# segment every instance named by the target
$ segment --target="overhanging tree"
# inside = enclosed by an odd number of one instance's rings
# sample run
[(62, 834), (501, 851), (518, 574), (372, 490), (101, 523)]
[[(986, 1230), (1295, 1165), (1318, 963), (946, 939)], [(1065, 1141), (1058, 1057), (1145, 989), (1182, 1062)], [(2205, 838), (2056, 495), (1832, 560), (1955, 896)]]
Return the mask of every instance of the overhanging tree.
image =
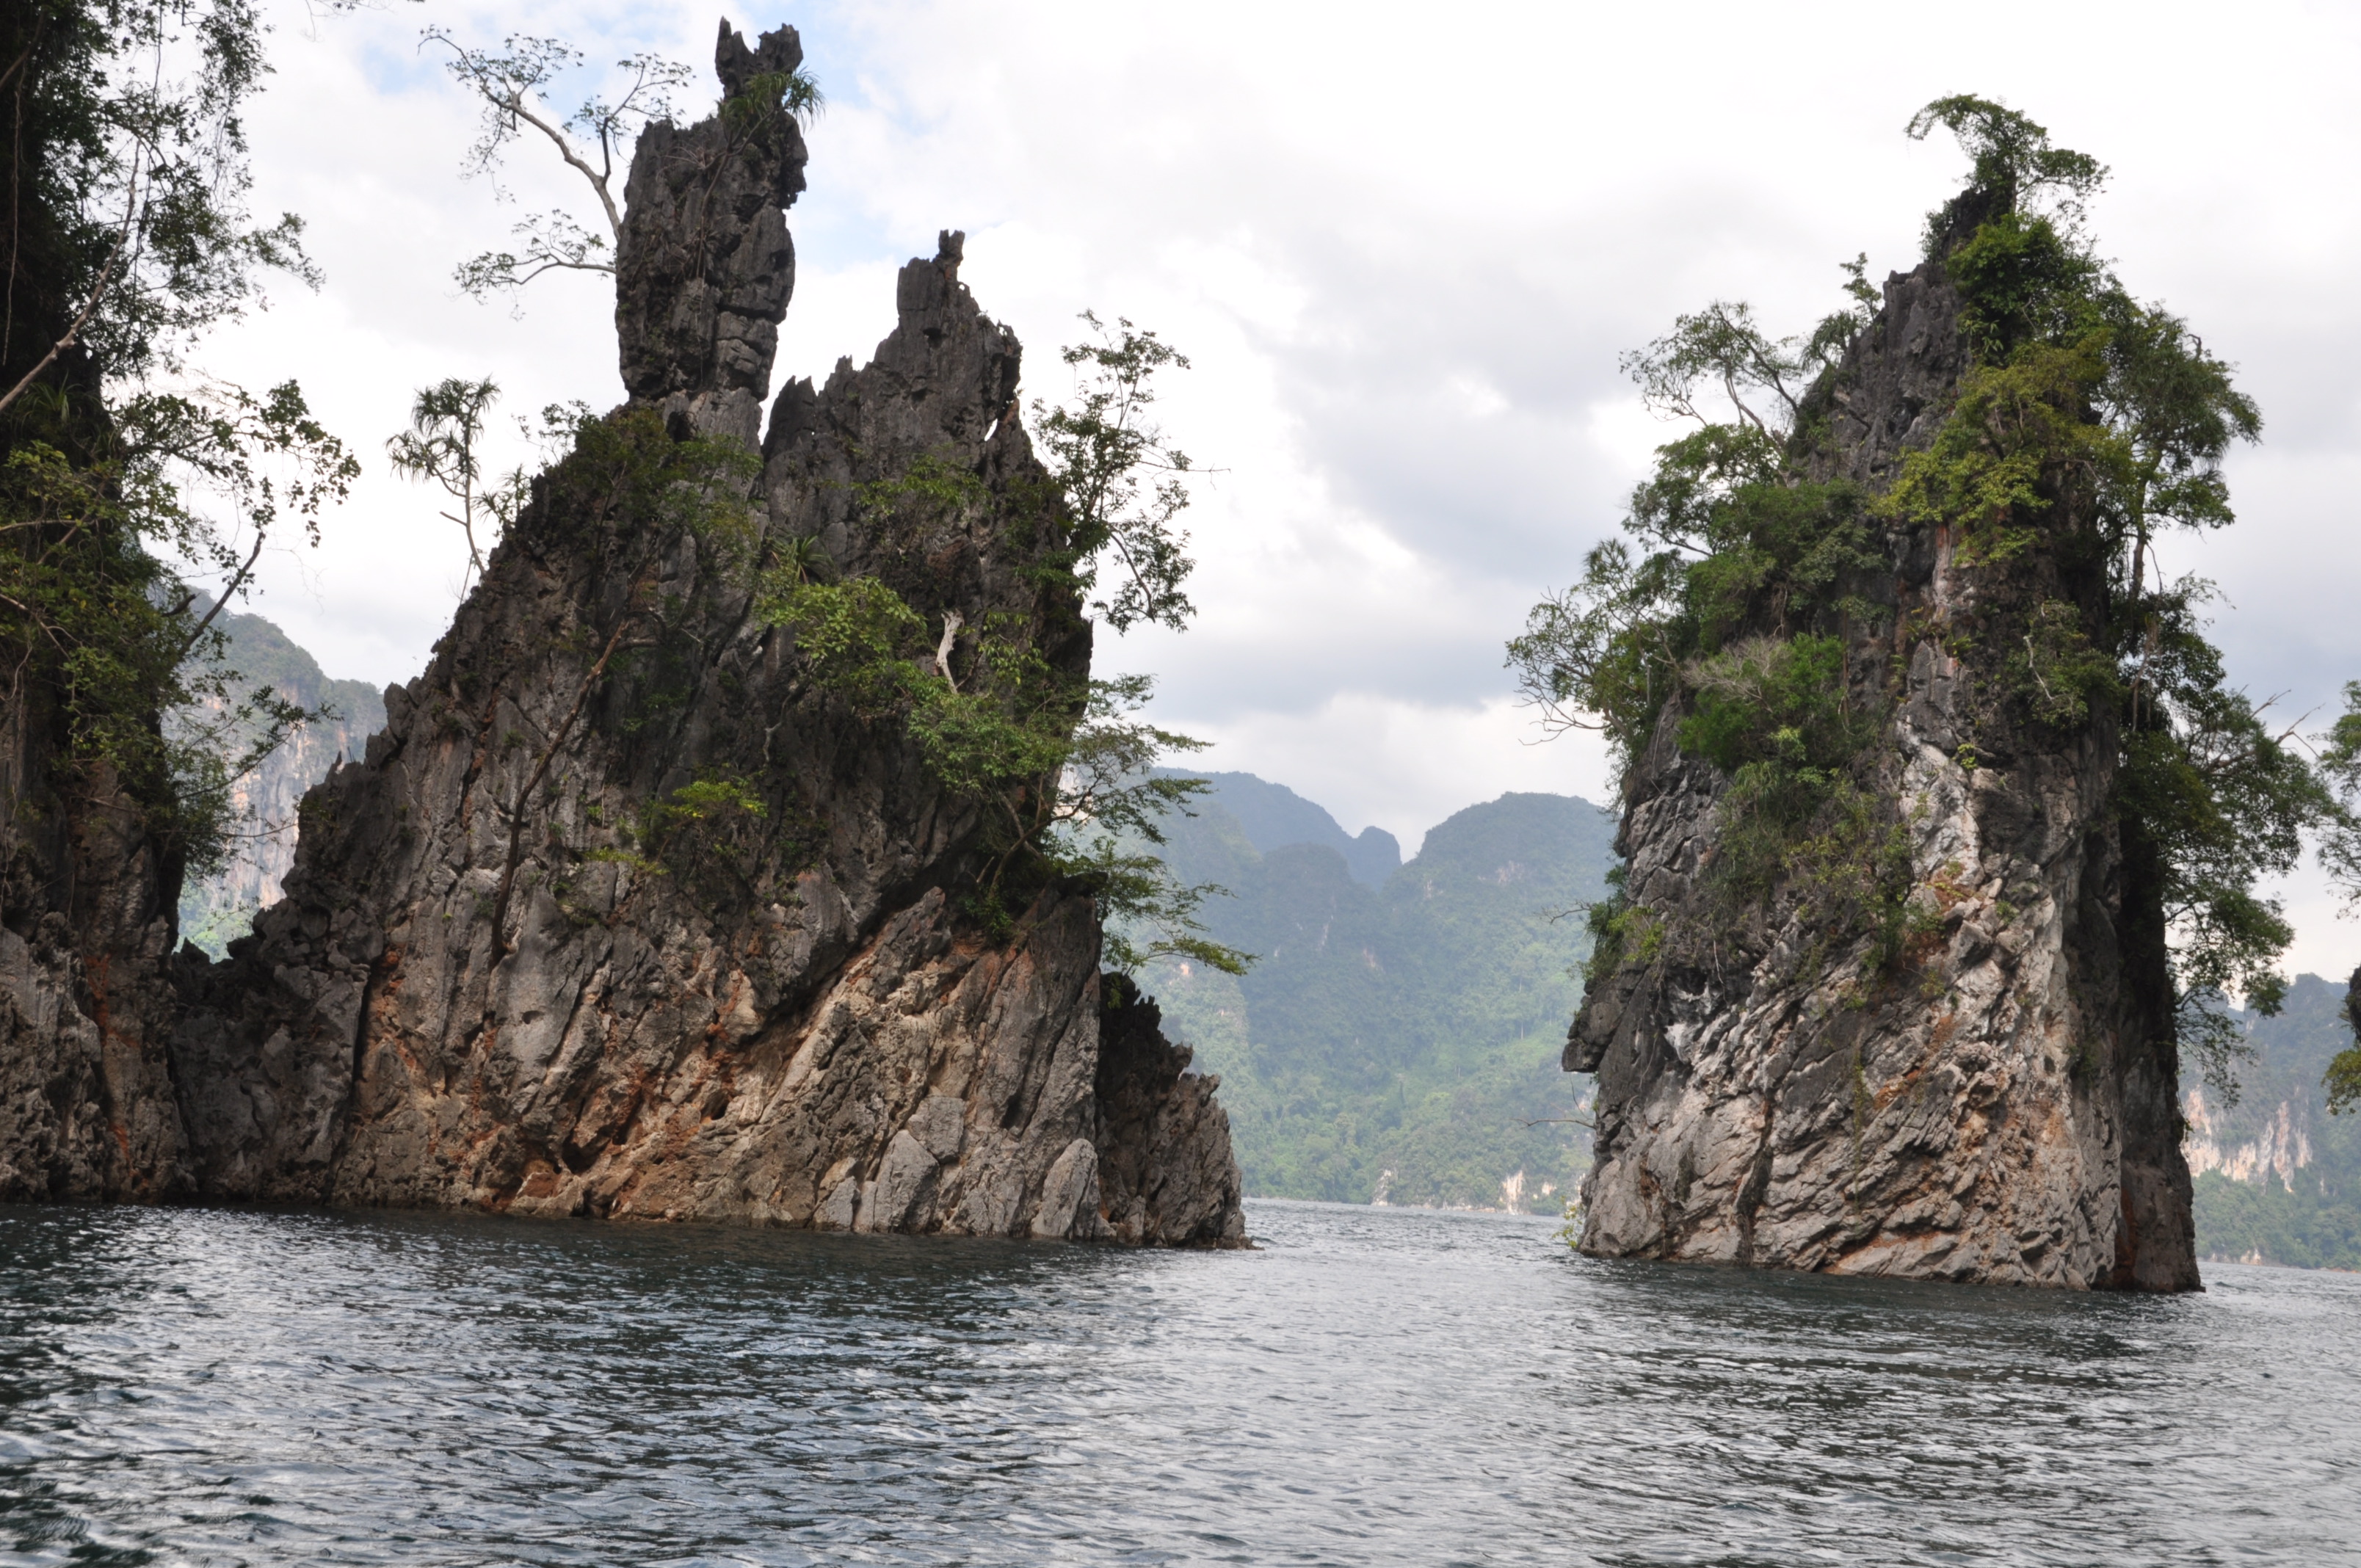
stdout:
[(223, 606), (246, 589), (264, 544), (294, 532), (315, 539), (321, 510), (341, 499), (357, 466), (312, 415), (292, 381), (258, 395), (203, 376), (190, 360), (203, 335), (256, 303), (266, 269), (314, 281), (295, 217), (252, 222), (241, 107), (266, 75), (260, 20), (242, 4), (39, 0), (0, 17), (0, 62), (8, 119), (5, 316), (0, 318), (0, 691), (52, 765), (37, 785), (67, 810), (129, 810), (159, 839), (166, 863), (205, 868), (222, 854), (231, 825), (229, 784), (306, 716), (266, 687), (243, 691), (214, 623)]

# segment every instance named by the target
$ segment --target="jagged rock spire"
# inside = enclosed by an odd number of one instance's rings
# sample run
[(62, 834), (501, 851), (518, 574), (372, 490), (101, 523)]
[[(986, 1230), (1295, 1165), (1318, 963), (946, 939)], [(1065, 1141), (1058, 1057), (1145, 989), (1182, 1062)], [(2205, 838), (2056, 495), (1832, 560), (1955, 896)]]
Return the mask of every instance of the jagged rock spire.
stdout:
[[(1882, 522), (1882, 564), (1861, 574), (1860, 597), (1884, 613), (1846, 619), (1848, 668), (1885, 714), (1862, 774), (1886, 815), (1870, 852), (1906, 856), (1913, 896), (1898, 936), (1825, 923), (1787, 892), (1733, 905), (1713, 879), (1733, 839), (1730, 775), (1682, 744), (1683, 705), (1669, 703), (1627, 777), (1620, 835), (1632, 910), (1653, 934), (1591, 981), (1563, 1059), (1567, 1069), (1598, 1074), (1594, 1165), (1582, 1188), (1584, 1252), (1975, 1282), (2167, 1290), (2198, 1288), (2190, 1177), (2181, 1151), (2170, 985), (2160, 943), (2140, 947), (2125, 887), (2138, 872), (2113, 811), (2115, 739), (2096, 728), (2067, 738), (2024, 724), (2000, 705), (2021, 620), (2038, 604), (2070, 605), (2093, 626), (2103, 587), (2087, 564), (2030, 556), (2004, 574), (1969, 570), (1945, 526)], [(1939, 259), (1888, 280), (1882, 307), (1803, 411), (1820, 434), (1808, 471), (1882, 489), (1909, 454), (1934, 440), (1970, 365), (1958, 289)]]
[(725, 20), (720, 26), (714, 64), (725, 95), (718, 113), (684, 129), (662, 120), (649, 126), (639, 139), (626, 187), (626, 211), (618, 252), (616, 319), (622, 380), (632, 400), (663, 404), (668, 415), (703, 433), (732, 435), (754, 444), (778, 337), (794, 283), (794, 250), (783, 212), (804, 188), (807, 152), (799, 125), (774, 93), (748, 96), (757, 79), (792, 72), (804, 58), (796, 29), (785, 26), (763, 35), (753, 49)]
[[(387, 728), (308, 795), (288, 890), (224, 965), (184, 964), (170, 1081), (189, 1134), (181, 1187), (212, 1197), (1190, 1245), (1235, 1245), (1244, 1235), (1239, 1177), (1215, 1090), (1126, 981), (1100, 973), (1103, 926), (1089, 895), (1057, 883), (995, 933), (969, 912), (984, 804), (936, 776), (895, 715), (877, 716), (818, 678), (791, 626), (770, 622), (735, 551), (706, 549), (679, 518), (553, 481), (509, 530), (422, 676), (386, 694)], [(815, 543), (825, 573), (885, 584), (929, 626), (1025, 627), (1044, 666), (1077, 688), (1089, 674), (1090, 631), (1046, 531), (1024, 525), (1054, 483), (1014, 416), (1022, 347), (960, 283), (958, 232), (897, 279), (897, 323), (868, 365), (782, 389), (757, 501), (767, 540)], [(617, 308), (631, 409), (584, 435), (588, 464), (683, 461), (643, 416), (752, 442), (793, 269), (781, 207), (802, 188), (803, 143), (775, 89), (801, 55), (789, 28), (750, 48), (725, 27), (716, 69), (730, 99), (697, 126), (650, 126), (632, 164)], [(642, 838), (635, 825), (705, 780), (728, 780), (744, 806), (715, 839)], [(883, 515), (862, 497), (896, 487), (923, 457), (972, 477), (969, 499)], [(0, 1163), (12, 1157), (7, 1102), (0, 1102)]]

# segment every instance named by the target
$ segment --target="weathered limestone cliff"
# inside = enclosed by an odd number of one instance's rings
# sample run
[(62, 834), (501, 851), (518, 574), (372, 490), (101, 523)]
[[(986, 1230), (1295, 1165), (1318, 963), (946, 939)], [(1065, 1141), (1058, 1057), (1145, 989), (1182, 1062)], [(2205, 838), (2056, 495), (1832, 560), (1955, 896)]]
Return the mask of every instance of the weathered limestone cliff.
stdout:
[[(788, 386), (758, 428), (794, 264), (782, 209), (804, 185), (800, 130), (761, 90), (801, 60), (791, 27), (748, 46), (724, 25), (716, 62), (730, 104), (697, 126), (651, 126), (635, 154), (619, 258), (618, 325), (629, 404), (585, 426), (574, 454), (544, 477), (420, 678), (386, 693), (387, 727), (308, 795), (286, 894), (218, 966), (184, 948), (159, 1150), (130, 1176), (10, 1190), (13, 1196), (168, 1194), (1196, 1245), (1240, 1243), (1239, 1180), (1213, 1084), (1159, 1033), (1156, 1009), (1098, 968), (1102, 931), (1091, 899), (1053, 884), (1004, 928), (969, 912), (984, 804), (939, 784), (896, 718), (827, 681), (766, 599), (783, 557), (824, 580), (878, 577), (933, 625), (1024, 626), (1053, 670), (1086, 673), (1091, 632), (1071, 591), (1039, 570), (1047, 531), (1009, 527), (1054, 493), (1015, 415), (1020, 348), (959, 282), (960, 236), (900, 274), (897, 324), (867, 367)], [(97, 1090), (71, 1087), (61, 1124), (84, 1143)], [(60, 1138), (11, 1111), (10, 1138)], [(125, 941), (163, 938), (124, 910)], [(11, 1041), (10, 1069), (50, 1070)]]
[(59, 711), (28, 696), (6, 705), (0, 721), (0, 1201), (152, 1200), (180, 1195), (188, 1190), (185, 1140), (168, 1067), (167, 1044), (177, 1005), (165, 974), (174, 931), (171, 901), (181, 871), (145, 824), (143, 809), (108, 769), (94, 768), (60, 778)]
[(231, 800), (239, 819), (248, 825), (232, 845), (224, 865), (208, 876), (185, 880), (179, 902), (181, 937), (218, 953), (220, 941), (244, 933), (256, 911), (279, 901), (293, 862), (300, 800), (339, 762), (362, 756), (368, 738), (385, 727), (382, 692), (357, 681), (329, 679), (307, 652), (294, 644), (278, 626), (258, 615), (225, 613), (217, 623), (229, 638), (228, 665), (248, 683), (268, 682), (284, 700), (329, 716), (298, 726), (267, 758), (231, 786)]
[[(2110, 813), (2116, 739), (2103, 712), (2067, 740), (2026, 724), (2002, 674), (2037, 603), (2071, 604), (2098, 625), (2103, 580), (2037, 551), (2014, 565), (1964, 568), (1945, 529), (1881, 523), (1887, 565), (1850, 587), (1885, 612), (1849, 625), (1843, 680), (1858, 711), (1882, 714), (1873, 785), (1906, 855), (1910, 918), (1899, 954), (1877, 957), (1878, 933), (1827, 929), (1811, 900), (1786, 894), (1736, 916), (1713, 899), (1709, 875), (1730, 826), (1719, 810), (1730, 776), (1679, 745), (1680, 703), (1670, 704), (1627, 777), (1621, 838), (1631, 903), (1662, 931), (1691, 934), (1637, 947), (1594, 983), (1570, 1034), (1565, 1066), (1598, 1074), (1596, 1164), (1585, 1185), (1582, 1249), (1596, 1255), (1708, 1260), (1816, 1270), (2081, 1288), (2195, 1288), (2190, 1179), (2180, 1147), (2175, 1047), (2161, 932), (2141, 927), (2136, 883), (2154, 861)], [(1798, 421), (1820, 428), (1814, 475), (1884, 489), (1905, 451), (1929, 443), (1967, 367), (1957, 295), (1938, 261), (1886, 282), (1881, 309)]]

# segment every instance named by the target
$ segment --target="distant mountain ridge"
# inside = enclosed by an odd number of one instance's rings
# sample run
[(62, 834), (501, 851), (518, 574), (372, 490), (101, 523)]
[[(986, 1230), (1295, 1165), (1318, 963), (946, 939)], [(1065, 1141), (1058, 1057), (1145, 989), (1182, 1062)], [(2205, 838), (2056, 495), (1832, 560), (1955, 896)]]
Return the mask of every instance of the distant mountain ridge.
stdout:
[[(1563, 1074), (1556, 1060), (1580, 985), (1573, 968), (1587, 952), (1587, 927), (1568, 914), (1603, 894), (1615, 826), (1611, 816), (1573, 796), (1515, 793), (1461, 811), (1429, 832), (1419, 854), (1378, 883), (1345, 856), (1382, 829), (1350, 838), (1316, 805), (1252, 774), (1224, 773), (1190, 817), (1168, 819), (1167, 859), (1179, 877), (1231, 890), (1203, 908), (1212, 936), (1258, 956), (1243, 980), (1185, 964), (1164, 964), (1142, 978), (1164, 1007), (1168, 1032), (1197, 1047), (1199, 1066), (1221, 1073), (1247, 1191), (1266, 1196), (1557, 1211), (1587, 1161), (1585, 1136), (1573, 1117), (1587, 1081)], [(1263, 811), (1250, 828), (1235, 803)]]
[(180, 901), (181, 935), (216, 959), (250, 927), (254, 913), (277, 902), (295, 851), (297, 807), (303, 795), (341, 759), (361, 756), (368, 737), (385, 726), (382, 691), (366, 682), (329, 678), (311, 653), (296, 643), (275, 623), (258, 615), (225, 611), (215, 622), (231, 641), (227, 663), (247, 686), (268, 683), (284, 697), (310, 708), (329, 707), (335, 717), (300, 728), (233, 789), (233, 799), (247, 824), (229, 861), (219, 873), (184, 885)]
[(1327, 810), (1285, 786), (1243, 772), (1191, 773), (1180, 769), (1162, 771), (1206, 780), (1213, 787), (1202, 798), (1229, 814), (1249, 843), (1263, 854), (1292, 845), (1321, 845), (1335, 850), (1356, 882), (1378, 888), (1402, 864), (1399, 841), (1388, 830), (1370, 825), (1356, 836), (1348, 834)]

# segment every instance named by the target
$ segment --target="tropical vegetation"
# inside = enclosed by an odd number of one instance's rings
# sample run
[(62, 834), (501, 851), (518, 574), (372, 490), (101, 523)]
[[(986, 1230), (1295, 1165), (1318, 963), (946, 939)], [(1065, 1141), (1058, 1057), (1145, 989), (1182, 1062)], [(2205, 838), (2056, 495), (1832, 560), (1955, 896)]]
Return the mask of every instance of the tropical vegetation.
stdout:
[(315, 419), (293, 380), (258, 392), (209, 376), (192, 356), (205, 333), (256, 306), (269, 274), (315, 283), (297, 218), (252, 219), (241, 108), (267, 75), (258, 16), (237, 0), (36, 0), (0, 16), (0, 78), (6, 87), (6, 284), (0, 335), (0, 704), (21, 717), (39, 765), (27, 810), (122, 813), (149, 838), (170, 871), (218, 865), (234, 827), (231, 783), (307, 715), (265, 683), (250, 684), (227, 660), (218, 617), (245, 591), (265, 545), (311, 538), (357, 473), (356, 460)]
[[(1923, 613), (1907, 632), (1961, 652), (1982, 638), (1998, 652), (1993, 704), (2015, 727), (2061, 747), (2085, 736), (2114, 749), (2113, 811), (2124, 847), (2127, 936), (2163, 946), (2180, 1047), (2224, 1084), (2246, 1047), (2231, 999), (2270, 1015), (2287, 992), (2278, 965), (2293, 932), (2267, 883), (2295, 867), (2310, 834), (2351, 881), (2361, 722), (2347, 717), (2315, 763), (2301, 736), (2229, 681), (2204, 620), (2212, 584), (2164, 575), (2157, 543), (2168, 534), (2217, 532), (2235, 521), (2223, 460), (2261, 432), (2260, 411), (2187, 322), (2130, 291), (2094, 247), (2084, 212), (2107, 173), (2091, 156), (2053, 146), (2042, 126), (1996, 102), (1961, 95), (1928, 104), (1907, 130), (1954, 134), (1973, 164), (1964, 191), (1927, 217), (1924, 255), (1956, 289), (1969, 361), (1939, 427), (1880, 488), (1840, 471), (1827, 455), (1836, 369), (1879, 306), (1861, 258), (1843, 266), (1851, 303), (1805, 334), (1775, 337), (1744, 303), (1715, 302), (1626, 361), (1649, 406), (1694, 427), (1662, 447), (1616, 538), (1593, 549), (1578, 583), (1538, 604), (1508, 655), (1546, 729), (1597, 728), (1627, 767), (1675, 714), (1676, 745), (1727, 774), (1712, 883), (1730, 909), (1794, 898), (1835, 947), (1868, 935), (1872, 964), (1892, 963), (1920, 917), (1899, 823), (1875, 776), (1896, 678), (1847, 679), (1846, 643), (1892, 619), (1861, 587), (1883, 569), (1888, 533), (1940, 528), (1959, 566), (1990, 583), (2088, 584), (2089, 591), (2047, 594), (2001, 620)], [(1600, 973), (1631, 943), (1673, 940), (1618, 891), (1591, 910)]]
[[(1193, 1047), (1198, 1069), (1217, 1072), (1246, 1190), (1257, 1196), (1559, 1212), (1588, 1162), (1583, 1107), (1588, 1080), (1563, 1073), (1558, 1063), (1588, 940), (1577, 907), (1599, 896), (1615, 831), (1612, 817), (1574, 797), (1516, 793), (1462, 811), (1429, 831), (1418, 855), (1374, 886), (1353, 874), (1335, 845), (1352, 842), (1329, 821), (1316, 842), (1302, 842), (1303, 828), (1238, 798), (1262, 781), (1226, 773), (1187, 817), (1170, 822), (1167, 851), (1179, 879), (1226, 888), (1202, 905), (1211, 938), (1256, 957), (1242, 977), (1176, 956), (1149, 965), (1141, 979), (1163, 1009), (1167, 1034)], [(1240, 818), (1279, 825), (1257, 846)]]

